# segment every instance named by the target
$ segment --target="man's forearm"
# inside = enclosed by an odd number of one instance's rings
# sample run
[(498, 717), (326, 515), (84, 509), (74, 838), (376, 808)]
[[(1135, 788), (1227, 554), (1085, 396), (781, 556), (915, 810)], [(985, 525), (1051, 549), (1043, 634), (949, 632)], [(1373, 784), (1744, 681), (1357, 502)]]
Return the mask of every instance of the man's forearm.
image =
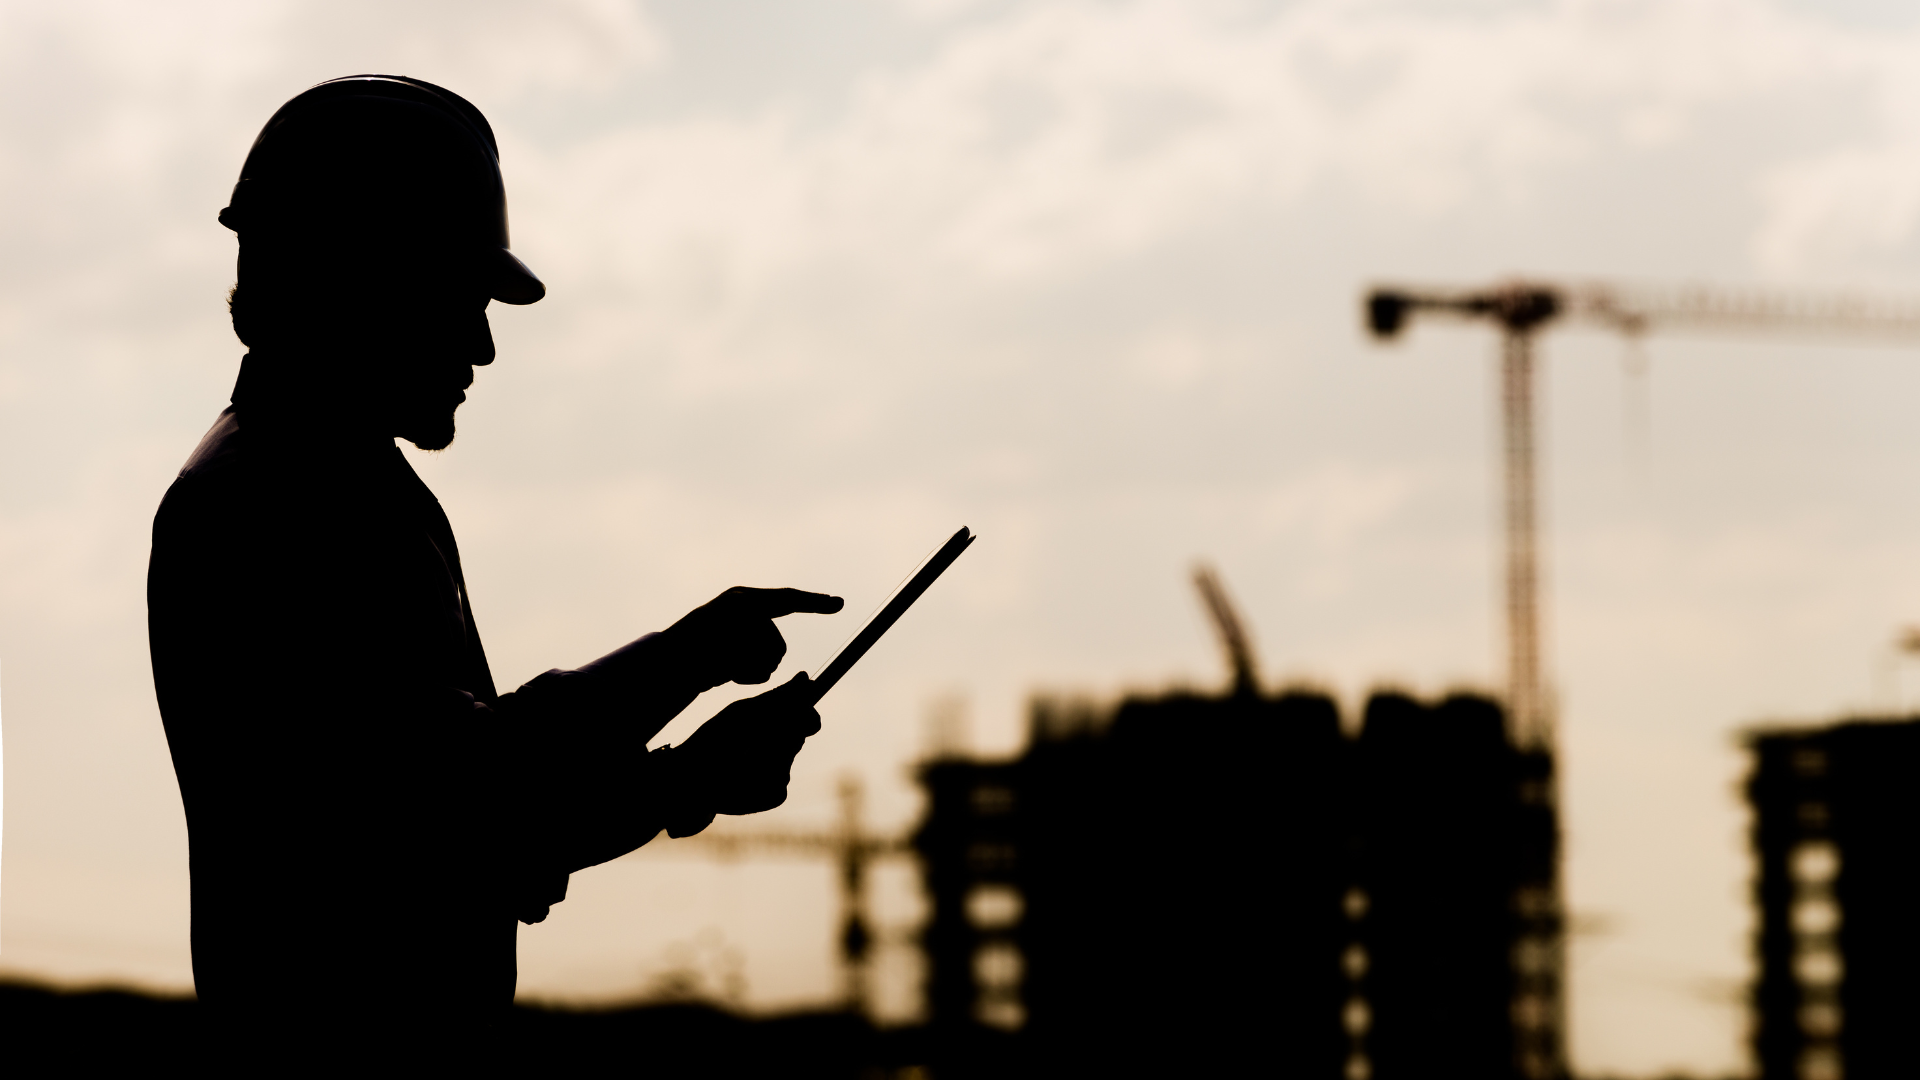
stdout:
[(635, 754), (701, 693), (715, 685), (669, 634), (651, 633), (575, 670), (551, 669), (500, 699), (499, 709), (545, 742), (557, 737), (580, 744), (587, 753)]
[(724, 681), (706, 670), (706, 658), (693, 655), (671, 631), (646, 635), (577, 669), (593, 686), (592, 692), (616, 713), (622, 713), (648, 741), (700, 694)]

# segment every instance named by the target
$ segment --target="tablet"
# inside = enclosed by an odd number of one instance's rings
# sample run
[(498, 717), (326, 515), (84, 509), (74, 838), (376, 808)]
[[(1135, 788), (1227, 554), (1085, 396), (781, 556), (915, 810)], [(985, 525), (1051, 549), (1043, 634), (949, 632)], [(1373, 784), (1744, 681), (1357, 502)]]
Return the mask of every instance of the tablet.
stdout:
[(876, 642), (977, 537), (963, 526), (941, 547), (929, 557), (869, 622), (812, 681), (811, 703), (817, 703)]

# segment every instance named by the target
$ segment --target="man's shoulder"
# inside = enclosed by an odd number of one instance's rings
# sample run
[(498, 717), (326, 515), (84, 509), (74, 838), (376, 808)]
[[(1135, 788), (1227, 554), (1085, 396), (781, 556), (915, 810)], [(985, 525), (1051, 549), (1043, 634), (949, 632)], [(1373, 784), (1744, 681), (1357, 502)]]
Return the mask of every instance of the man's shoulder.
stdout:
[(240, 423), (235, 409), (229, 406), (218, 418), (180, 469), (161, 502), (154, 523), (156, 537), (184, 528), (191, 530), (209, 516), (223, 516), (232, 512), (244, 474)]
[(385, 533), (412, 519), (406, 500), (395, 499), (395, 460), (405, 469), (404, 459), (392, 445), (370, 448), (317, 431), (275, 423), (273, 417), (251, 417), (246, 410), (231, 406), (224, 410), (184, 463), (161, 502), (155, 521), (156, 532), (182, 530), (190, 532), (266, 529), (282, 534), (279, 543), (344, 543), (356, 535)]
[(239, 462), (243, 443), (237, 408), (229, 405), (203, 437), (177, 475), (182, 479), (204, 477), (231, 472)]

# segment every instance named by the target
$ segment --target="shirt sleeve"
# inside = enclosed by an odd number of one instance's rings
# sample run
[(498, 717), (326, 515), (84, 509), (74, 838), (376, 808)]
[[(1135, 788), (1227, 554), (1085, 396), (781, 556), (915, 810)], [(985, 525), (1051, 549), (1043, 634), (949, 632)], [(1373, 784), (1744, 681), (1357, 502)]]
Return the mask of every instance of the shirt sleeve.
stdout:
[(569, 872), (616, 858), (646, 843), (664, 829), (676, 837), (695, 834), (713, 818), (688, 787), (688, 775), (667, 747), (648, 752), (645, 745), (706, 688), (690, 678), (667, 636), (651, 633), (580, 669), (547, 671), (498, 700), (496, 708), (537, 759), (541, 779), (529, 789), (541, 802), (528, 816), (545, 821), (558, 860)]

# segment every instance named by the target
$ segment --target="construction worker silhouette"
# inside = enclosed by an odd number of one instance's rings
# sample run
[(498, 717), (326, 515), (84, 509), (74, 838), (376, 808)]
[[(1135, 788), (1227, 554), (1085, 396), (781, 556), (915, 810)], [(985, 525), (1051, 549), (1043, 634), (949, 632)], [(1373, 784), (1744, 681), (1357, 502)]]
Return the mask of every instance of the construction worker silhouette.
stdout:
[(155, 519), (148, 592), (154, 682), (190, 829), (194, 979), (231, 1070), (261, 1072), (480, 1059), (514, 994), (516, 921), (537, 922), (565, 895), (568, 874), (638, 848), (664, 829), (677, 837), (700, 831), (715, 815), (760, 812), (783, 802), (792, 758), (819, 723), (800, 678), (724, 710), (678, 747), (647, 752), (646, 743), (701, 692), (726, 682), (765, 683), (786, 651), (773, 617), (839, 610), (839, 598), (794, 590), (732, 589), (678, 622), (577, 670), (550, 670), (512, 693), (495, 692), (448, 519), (393, 441), (445, 448), (474, 369), (495, 359), (485, 307), (539, 301), (546, 288), (508, 249), (506, 205), (493, 132), (478, 110), (455, 94), (412, 78), (366, 75), (328, 81), (292, 99), (267, 122), (219, 219), (241, 240), (232, 321), (247, 349), (232, 400), (171, 485)]

